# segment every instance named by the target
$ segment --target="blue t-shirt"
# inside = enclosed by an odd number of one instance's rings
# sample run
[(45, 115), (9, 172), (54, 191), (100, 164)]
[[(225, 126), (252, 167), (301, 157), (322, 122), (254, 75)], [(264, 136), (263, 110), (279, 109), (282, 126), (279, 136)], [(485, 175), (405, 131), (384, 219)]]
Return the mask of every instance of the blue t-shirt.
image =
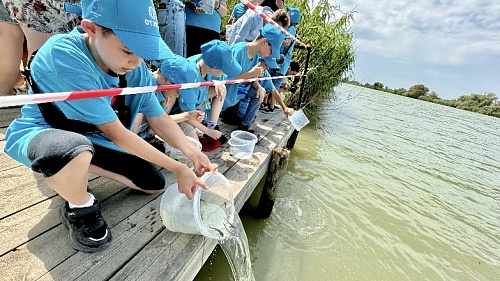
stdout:
[[(31, 65), (32, 76), (41, 93), (68, 92), (79, 90), (118, 88), (119, 79), (104, 72), (98, 65), (91, 54), (79, 28), (75, 28), (70, 34), (56, 35), (52, 37), (41, 47)], [(39, 133), (52, 127), (45, 120), (36, 104), (29, 104), (22, 107), (22, 116), (12, 122), (6, 133), (6, 142), (4, 150), (9, 156), (29, 167), (32, 166), (27, 154), (29, 143)], [(65, 115), (69, 119), (79, 120), (96, 125), (100, 125), (119, 119), (110, 104), (112, 97), (95, 98), (57, 102), (54, 103)], [(127, 95), (125, 100), (130, 109), (131, 120), (135, 120), (136, 115), (140, 112), (147, 116), (155, 117), (164, 113), (153, 93), (133, 95)], [(122, 151), (102, 133), (84, 134), (91, 142), (109, 148)], [(133, 69), (141, 75), (146, 75), (149, 71), (143, 62), (140, 67)], [(33, 94), (31, 88), (28, 94)]]
[[(295, 43), (295, 41), (293, 41), (293, 43), (289, 46), (282, 46), (281, 49), (280, 53), (284, 53), (287, 52), (285, 56), (284, 61), (278, 72), (279, 73), (285, 76), (291, 62), (291, 58)], [(287, 31), (292, 35), (295, 36), (296, 34), (296, 27), (292, 24)], [(287, 38), (293, 40), (288, 35)], [(287, 51), (288, 48), (288, 53)]]
[(232, 12), (231, 13), (231, 17), (234, 17), (235, 19), (235, 21), (239, 19), (248, 9), (249, 8), (245, 5), (241, 3), (237, 3), (233, 8)]
[[(208, 29), (220, 33), (221, 17), (218, 12), (214, 10), (213, 14), (196, 14), (192, 9), (186, 8), (185, 11), (186, 17), (185, 26), (193, 26)], [(227, 2), (224, 0), (220, 0), (220, 2)]]
[[(238, 89), (238, 99), (240, 100), (246, 96), (248, 96), (247, 95), (251, 88), (253, 83), (249, 82), (250, 83), (243, 83), (239, 84)], [(273, 85), (272, 80), (260, 80), (259, 83), (266, 91), (270, 91), (275, 90), (274, 83)], [(265, 71), (263, 75), (260, 77), (271, 77), (271, 76), (268, 71)]]
[[(242, 42), (232, 45), (231, 48), (232, 54), (234, 59), (239, 63), (242, 68), (241, 74), (250, 71), (259, 62), (260, 54), (258, 53), (255, 54), (252, 59), (248, 60), (248, 51), (246, 42)], [(238, 84), (231, 84), (226, 86), (226, 97), (224, 101), (223, 110), (238, 103), (241, 98), (237, 95), (238, 91)], [(224, 75), (222, 80), (227, 80), (234, 79), (234, 77), (228, 77)]]

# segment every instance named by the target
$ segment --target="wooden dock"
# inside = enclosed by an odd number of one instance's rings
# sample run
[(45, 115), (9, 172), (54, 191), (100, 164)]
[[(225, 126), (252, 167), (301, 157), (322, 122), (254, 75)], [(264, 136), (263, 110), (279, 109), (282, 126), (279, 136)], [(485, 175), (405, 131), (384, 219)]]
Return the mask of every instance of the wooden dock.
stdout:
[[(48, 187), (41, 176), (8, 157), (3, 151), (5, 131), (11, 121), (21, 114), (19, 108), (0, 109), (0, 280), (164, 280), (193, 280), (217, 244), (216, 240), (206, 238), (202, 236), (174, 233), (166, 230), (162, 223), (159, 211), (161, 195), (146, 195), (127, 188), (116, 182), (90, 175), (89, 180), (89, 190), (100, 200), (103, 215), (110, 227), (113, 235), (113, 241), (109, 248), (101, 252), (90, 254), (75, 251), (70, 245), (68, 238), (68, 230), (62, 225), (57, 211), (64, 201)], [(235, 195), (236, 207), (239, 211), (266, 172), (273, 149), (285, 146), (294, 129), (280, 109), (272, 113), (259, 113), (254, 126), (261, 137), (254, 150), (253, 158), (246, 160), (239, 160), (229, 155), (229, 147), (227, 143), (220, 148), (207, 154), (220, 172), (224, 174), (232, 186)], [(168, 186), (176, 181), (175, 175), (163, 168)], [(221, 129), (227, 137), (235, 127), (221, 124)]]

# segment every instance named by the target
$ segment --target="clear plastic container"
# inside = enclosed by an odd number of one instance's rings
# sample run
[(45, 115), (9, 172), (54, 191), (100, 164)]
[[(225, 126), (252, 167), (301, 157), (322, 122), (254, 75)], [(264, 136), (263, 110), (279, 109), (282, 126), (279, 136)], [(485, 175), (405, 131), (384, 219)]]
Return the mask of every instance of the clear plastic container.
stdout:
[(299, 109), (299, 110), (294, 112), (292, 115), (288, 116), (288, 118), (295, 129), (295, 130), (300, 131), (300, 129), (307, 125), (310, 122), (307, 117), (302, 110), (303, 109)]
[(203, 10), (205, 14), (210, 14), (210, 15), (214, 13), (215, 0), (202, 0), (201, 2), (201, 6), (200, 6)]
[(210, 187), (207, 191), (198, 187), (195, 193), (193, 200), (189, 200), (184, 194), (179, 193), (177, 182), (167, 188), (162, 197), (160, 205), (160, 212), (163, 223), (169, 231), (203, 235), (209, 238), (220, 239), (224, 238), (225, 229), (227, 224), (231, 225), (234, 221), (235, 210), (232, 189), (224, 175), (220, 174), (207, 173), (200, 178)]
[(231, 139), (229, 140), (230, 150), (230, 154), (236, 158), (241, 159), (248, 159), (252, 157), (253, 152), (255, 145), (258, 141), (257, 137), (253, 134), (248, 132), (239, 130), (236, 130), (231, 133)]
[[(172, 147), (166, 142), (164, 142), (165, 152), (168, 156), (192, 168), (192, 164), (190, 160), (184, 155), (180, 149)], [(187, 136), (188, 140), (190, 140), (201, 152), (202, 146), (202, 145), (198, 140), (193, 138), (194, 137)]]

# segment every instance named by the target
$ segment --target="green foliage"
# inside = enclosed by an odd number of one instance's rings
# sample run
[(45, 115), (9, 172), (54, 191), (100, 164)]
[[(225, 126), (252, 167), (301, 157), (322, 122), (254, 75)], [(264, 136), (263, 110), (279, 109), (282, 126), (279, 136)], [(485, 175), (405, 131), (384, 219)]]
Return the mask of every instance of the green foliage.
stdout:
[(404, 94), (405, 96), (417, 99), (428, 94), (429, 90), (428, 88), (421, 84), (418, 84), (413, 86)]
[[(355, 60), (355, 55), (353, 47), (353, 33), (350, 26), (354, 22), (353, 11), (346, 13), (342, 12), (339, 7), (331, 4), (326, 0), (315, 1), (314, 7), (310, 8), (310, 1), (306, 0), (287, 0), (286, 5), (298, 8), (302, 14), (301, 21), (297, 26), (297, 38), (303, 42), (312, 46), (312, 50), (307, 77), (302, 99), (302, 106), (316, 104), (320, 100), (325, 98), (332, 94), (333, 88), (341, 82), (346, 79), (354, 64)], [(303, 68), (305, 65), (307, 51), (295, 48), (291, 58), (297, 59)], [(235, 0), (229, 0), (226, 2), (228, 9), (228, 16), (222, 22), (221, 30), (225, 30), (225, 25), (234, 6), (239, 1)], [(287, 96), (287, 104), (298, 104), (298, 93)]]
[[(319, 104), (318, 101), (331, 95), (333, 87), (337, 85), (348, 76), (354, 65), (355, 59), (355, 55), (353, 45), (353, 32), (350, 27), (354, 21), (354, 11), (345, 13), (340, 10), (340, 7), (332, 5), (326, 0), (319, 0), (313, 8), (309, 7), (309, 1), (305, 0), (291, 0), (286, 1), (287, 5), (298, 8), (301, 12), (302, 16), (301, 22), (297, 27), (297, 32), (299, 40), (312, 46), (312, 50), (302, 102), (303, 105)], [(304, 67), (307, 52), (303, 50), (299, 50), (295, 49), (293, 55)], [(290, 102), (297, 105), (298, 95), (291, 95)]]
[(346, 83), (386, 92), (422, 100), (460, 109), (479, 113), (496, 117), (500, 117), (500, 104), (497, 97), (494, 93), (478, 94), (473, 94), (460, 96), (458, 99), (452, 99), (448, 100), (439, 98), (436, 92), (433, 91), (429, 94), (429, 89), (425, 86), (421, 84), (414, 85), (408, 90), (402, 88), (394, 90), (384, 87), (382, 83), (376, 82), (372, 85), (368, 83), (362, 85), (356, 81), (350, 81)]

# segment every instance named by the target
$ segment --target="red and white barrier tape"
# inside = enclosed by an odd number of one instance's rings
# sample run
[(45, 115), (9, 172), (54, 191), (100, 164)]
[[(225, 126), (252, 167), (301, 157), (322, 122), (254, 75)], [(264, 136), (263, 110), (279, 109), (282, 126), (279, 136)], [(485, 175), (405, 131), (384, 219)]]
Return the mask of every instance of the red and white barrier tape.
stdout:
[(214, 81), (195, 83), (176, 84), (153, 86), (120, 88), (106, 89), (52, 93), (11, 96), (0, 96), (0, 108), (14, 106), (19, 106), (29, 104), (34, 104), (72, 100), (110, 96), (126, 95), (143, 93), (160, 91), (186, 89), (213, 86), (223, 84), (234, 84), (282, 78), (288, 78), (298, 76), (302, 76), (302, 74), (295, 75), (253, 78), (232, 80)]
[(286, 30), (278, 24), (268, 16), (262, 12), (257, 11), (256, 6), (247, 0), (239, 0), (239, 1), (250, 9), (257, 13), (261, 17), (269, 23), (275, 26), (279, 29), (284, 33), (294, 40), (299, 44), (305, 47), (306, 49), (310, 46), (302, 42), (294, 36), (292, 35)]

